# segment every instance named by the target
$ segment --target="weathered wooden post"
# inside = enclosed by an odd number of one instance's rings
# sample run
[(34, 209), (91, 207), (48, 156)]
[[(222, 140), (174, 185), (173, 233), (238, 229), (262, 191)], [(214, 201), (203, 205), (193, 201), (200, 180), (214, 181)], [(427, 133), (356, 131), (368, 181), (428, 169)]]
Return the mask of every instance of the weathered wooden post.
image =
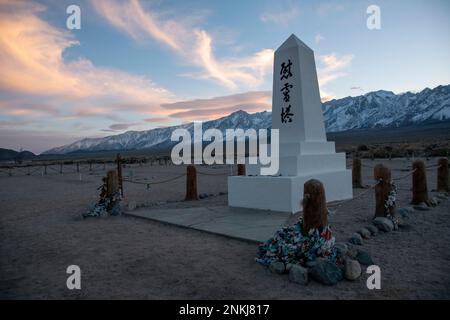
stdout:
[(375, 194), (376, 204), (375, 213), (375, 217), (386, 217), (389, 213), (393, 213), (396, 207), (390, 207), (388, 211), (385, 206), (386, 202), (393, 187), (391, 181), (391, 173), (390, 169), (381, 164), (377, 164), (374, 168), (374, 177), (377, 182), (375, 186)]
[(103, 161), (103, 170), (106, 170), (106, 161)]
[(63, 165), (64, 164), (60, 163), (60, 174), (64, 173), (63, 172)]
[(44, 167), (44, 175), (47, 175), (47, 164), (45, 164)]
[(106, 195), (108, 198), (112, 198), (119, 190), (119, 182), (117, 173), (115, 170), (111, 170), (107, 172), (107, 182)]
[(9, 168), (8, 173), (10, 177), (12, 176), (12, 172), (11, 168)]
[(187, 168), (186, 190), (186, 195), (185, 199), (186, 201), (193, 200), (198, 200), (197, 187), (196, 169), (194, 165), (188, 165)]
[(428, 203), (429, 200), (428, 195), (426, 176), (426, 170), (424, 162), (420, 160), (413, 161), (412, 168), (413, 172), (412, 177), (412, 189), (413, 195), (411, 203), (417, 205), (423, 203), (429, 204)]
[(79, 162), (77, 162), (76, 165), (76, 170), (78, 174), (80, 172), (79, 167)]
[(245, 164), (238, 164), (238, 176), (244, 176), (246, 175), (246, 171)]
[(303, 207), (303, 223), (302, 230), (304, 234), (307, 234), (311, 229), (322, 228), (326, 227), (328, 223), (327, 220), (327, 212), (325, 192), (323, 185), (319, 180), (312, 179), (305, 182), (304, 187), (304, 192), (302, 205)]
[(109, 200), (107, 208), (107, 211), (111, 210), (114, 206), (116, 204), (115, 200), (119, 200), (115, 197), (119, 191), (119, 181), (118, 177), (117, 172), (116, 170), (110, 170), (107, 172), (106, 183), (106, 196)]
[(352, 178), (353, 188), (363, 188), (362, 183), (361, 164), (361, 159), (360, 159), (356, 157), (353, 158), (352, 167)]
[(117, 171), (119, 182), (120, 189), (121, 193), (122, 198), (123, 196), (123, 186), (122, 171), (122, 167), (120, 154), (117, 154), (117, 160), (116, 158), (117, 164)]
[(437, 177), (437, 191), (440, 192), (448, 192), (450, 191), (449, 182), (449, 169), (448, 165), (449, 163), (447, 158), (442, 158), (438, 160)]
[(30, 168), (28, 165), (27, 170), (27, 175), (30, 176)]
[(89, 171), (92, 171), (92, 160), (90, 160), (89, 163)]

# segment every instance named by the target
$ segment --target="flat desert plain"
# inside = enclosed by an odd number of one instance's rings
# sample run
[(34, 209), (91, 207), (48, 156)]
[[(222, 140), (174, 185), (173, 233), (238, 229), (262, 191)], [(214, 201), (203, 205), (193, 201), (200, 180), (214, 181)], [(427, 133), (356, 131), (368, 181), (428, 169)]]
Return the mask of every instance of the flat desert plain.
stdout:
[[(132, 217), (126, 215), (83, 219), (82, 215), (97, 198), (104, 170), (94, 173), (82, 172), (81, 175), (74, 173), (39, 175), (1, 175), (0, 180), (0, 297), (4, 299), (325, 299), (450, 299), (450, 200), (445, 200), (429, 211), (416, 211), (405, 220), (406, 225), (398, 231), (380, 234), (364, 243), (362, 247), (381, 268), (381, 290), (369, 290), (366, 285), (367, 275), (364, 267), (362, 276), (354, 282), (344, 280), (331, 288), (312, 281), (306, 287), (291, 283), (286, 276), (276, 275), (254, 261), (257, 251), (256, 244), (199, 231)], [(124, 206), (133, 201), (139, 206), (174, 208), (227, 205), (227, 174), (231, 173), (228, 166), (202, 167), (197, 170), (215, 175), (198, 174), (198, 192), (213, 195), (198, 201), (185, 202), (185, 176), (166, 183), (152, 185), (124, 183)], [(370, 223), (374, 213), (375, 198), (373, 190), (354, 189), (356, 199), (338, 206), (330, 221), (336, 241), (346, 242), (353, 232)], [(127, 165), (123, 172), (127, 178), (142, 181), (161, 181), (185, 173), (185, 166), (146, 165)], [(405, 159), (379, 160), (363, 160), (363, 183), (373, 184), (372, 167), (379, 162), (391, 167), (394, 180), (407, 175), (412, 161)], [(81, 269), (81, 290), (68, 290), (66, 286), (66, 267), (77, 264)], [(411, 176), (398, 180), (398, 207), (407, 206), (411, 198)], [(436, 188), (436, 168), (427, 171), (428, 189)], [(437, 159), (433, 158), (426, 162), (427, 166), (436, 164)], [(292, 222), (299, 217), (295, 215), (288, 219)]]

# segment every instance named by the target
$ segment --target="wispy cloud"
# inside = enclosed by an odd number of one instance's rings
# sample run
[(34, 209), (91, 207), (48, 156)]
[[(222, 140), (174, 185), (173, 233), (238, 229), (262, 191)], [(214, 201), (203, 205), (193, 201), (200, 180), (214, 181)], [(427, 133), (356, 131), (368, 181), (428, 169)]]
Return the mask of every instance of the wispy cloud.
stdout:
[(170, 121), (174, 120), (173, 119), (169, 117), (155, 117), (153, 118), (145, 118), (144, 121), (148, 123), (162, 123)]
[(139, 123), (117, 123), (109, 126), (109, 129), (113, 131), (121, 131), (129, 129), (131, 127), (136, 126), (141, 124)]
[(324, 38), (326, 37), (324, 37), (319, 33), (318, 32), (315, 36), (315, 43), (317, 44), (326, 39)]
[(318, 5), (318, 9), (317, 9), (320, 16), (324, 17), (327, 16), (332, 13), (336, 12), (340, 12), (344, 10), (345, 8), (345, 6), (343, 4), (335, 2), (330, 2), (332, 1), (328, 2), (323, 2)]
[[(42, 112), (54, 114), (59, 113), (69, 113), (73, 110), (62, 110), (61, 100), (73, 106), (85, 105), (85, 108), (90, 108), (101, 99), (138, 105), (145, 104), (149, 107), (158, 108), (160, 103), (171, 101), (174, 97), (169, 91), (157, 85), (147, 77), (127, 73), (122, 71), (96, 66), (90, 61), (84, 58), (80, 58), (73, 61), (66, 61), (62, 58), (64, 50), (79, 44), (67, 30), (55, 28), (37, 15), (46, 8), (29, 2), (26, 7), (20, 2), (3, 2), (0, 14), (0, 63), (3, 75), (0, 79), (0, 89), (18, 97), (27, 95), (30, 102), (10, 103), (0, 109), (2, 114), (30, 115)], [(37, 103), (33, 102), (36, 96), (40, 97), (38, 101), (46, 101)]]
[(263, 49), (249, 56), (218, 59), (214, 53), (214, 40), (211, 34), (195, 25), (196, 20), (162, 18), (161, 14), (148, 8), (144, 8), (138, 0), (132, 0), (128, 2), (105, 0), (96, 0), (91, 2), (96, 10), (101, 15), (112, 25), (131, 36), (135, 40), (142, 41), (149, 37), (163, 44), (192, 65), (198, 67), (201, 71), (197, 73), (188, 74), (188, 76), (206, 79), (212, 79), (231, 90), (236, 90), (241, 84), (252, 89), (264, 83), (264, 77), (270, 73), (272, 67), (273, 49)]
[(184, 101), (168, 104), (163, 104), (162, 107), (174, 112), (170, 116), (189, 120), (196, 120), (209, 119), (227, 115), (238, 110), (243, 110), (249, 112), (256, 112), (271, 109), (271, 91), (255, 91), (253, 92), (249, 92), (225, 96), (215, 97), (208, 99), (200, 99)]
[(318, 56), (319, 67), (318, 68), (318, 77), (321, 93), (322, 100), (326, 101), (334, 98), (334, 94), (326, 90), (325, 86), (331, 82), (339, 78), (348, 75), (344, 70), (350, 66), (354, 56), (350, 54), (339, 56), (334, 53), (330, 53), (332, 54)]
[(263, 23), (272, 23), (278, 25), (284, 26), (285, 27), (289, 25), (293, 20), (297, 19), (300, 13), (299, 7), (291, 3), (287, 6), (283, 6), (275, 10), (267, 11), (261, 14), (260, 19)]

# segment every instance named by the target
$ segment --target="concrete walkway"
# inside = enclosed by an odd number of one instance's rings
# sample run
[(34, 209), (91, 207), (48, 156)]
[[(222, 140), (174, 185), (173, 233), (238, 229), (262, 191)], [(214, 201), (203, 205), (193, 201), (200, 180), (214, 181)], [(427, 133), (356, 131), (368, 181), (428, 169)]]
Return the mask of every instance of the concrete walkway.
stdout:
[(205, 207), (183, 208), (171, 209), (141, 208), (133, 211), (129, 211), (124, 214), (171, 224), (235, 238), (255, 242), (263, 242), (270, 238), (287, 220), (291, 214), (278, 212), (262, 210), (239, 208), (233, 208), (226, 206), (217, 206), (213, 207)]

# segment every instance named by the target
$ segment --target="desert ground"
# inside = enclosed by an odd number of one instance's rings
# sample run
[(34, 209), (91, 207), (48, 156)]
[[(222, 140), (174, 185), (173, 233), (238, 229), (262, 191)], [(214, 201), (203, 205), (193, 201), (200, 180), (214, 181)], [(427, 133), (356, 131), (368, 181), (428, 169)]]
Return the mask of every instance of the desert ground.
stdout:
[[(398, 231), (382, 234), (364, 242), (362, 249), (370, 253), (374, 261), (381, 269), (381, 290), (369, 290), (366, 286), (367, 275), (364, 267), (362, 276), (356, 281), (342, 281), (332, 288), (312, 281), (306, 287), (290, 282), (287, 276), (276, 275), (254, 261), (257, 251), (257, 244), (124, 215), (83, 219), (82, 215), (98, 196), (98, 187), (104, 172), (100, 170), (91, 175), (87, 172), (23, 176), (0, 176), (0, 298), (7, 299), (450, 299), (450, 200), (445, 200), (429, 211), (415, 211)], [(215, 175), (198, 175), (199, 194), (213, 194), (198, 201), (184, 202), (185, 176), (166, 183), (152, 185), (124, 183), (124, 205), (134, 201), (138, 206), (159, 207), (185, 207), (227, 205), (227, 176), (231, 168), (227, 166), (202, 167), (197, 170)], [(351, 234), (369, 223), (374, 213), (375, 200), (373, 190), (354, 189), (356, 199), (334, 207), (336, 211), (330, 221), (337, 242), (346, 242)], [(185, 166), (141, 165), (126, 165), (124, 175), (135, 180), (145, 177), (149, 181), (161, 181), (185, 173)], [(392, 169), (394, 180), (407, 175), (412, 161), (404, 158), (395, 158), (391, 160), (363, 159), (363, 183), (373, 184), (372, 167), (378, 163), (383, 163)], [(82, 290), (68, 290), (66, 286), (66, 267), (73, 264), (80, 266), (82, 275)], [(411, 198), (411, 176), (398, 181), (398, 207), (407, 206)], [(436, 187), (436, 169), (427, 170), (428, 190)], [(430, 158), (425, 164), (436, 164), (437, 158)], [(291, 221), (299, 218), (293, 215)]]

